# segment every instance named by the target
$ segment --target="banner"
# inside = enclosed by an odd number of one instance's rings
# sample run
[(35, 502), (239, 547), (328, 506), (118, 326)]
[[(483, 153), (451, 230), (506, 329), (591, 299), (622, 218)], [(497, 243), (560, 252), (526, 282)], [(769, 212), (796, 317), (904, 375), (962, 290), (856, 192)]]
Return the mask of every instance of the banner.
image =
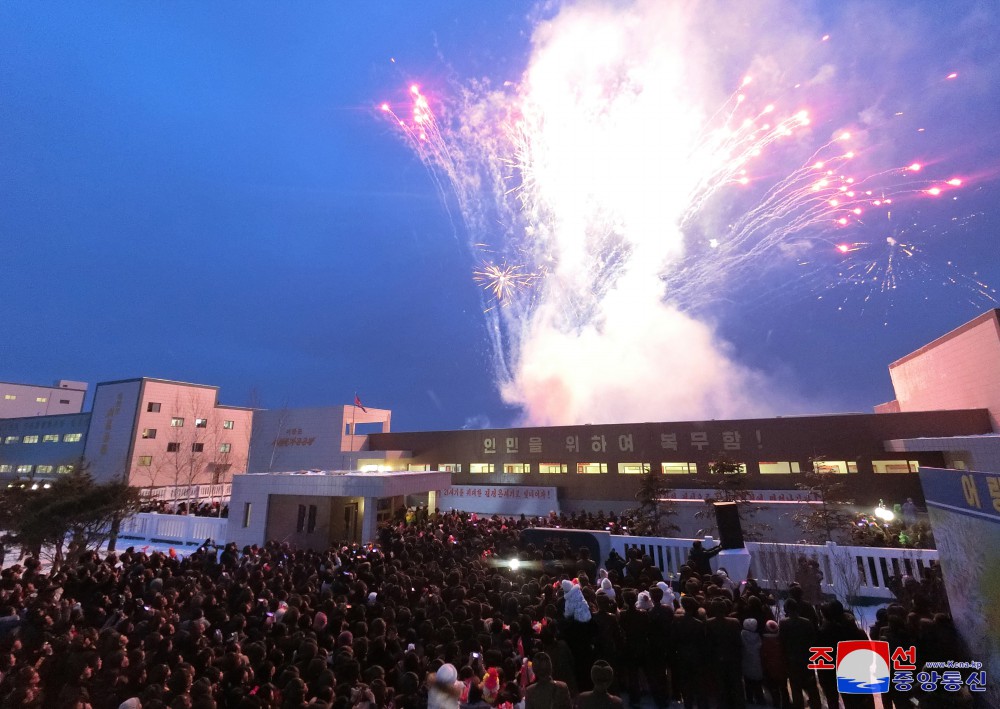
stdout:
[(517, 516), (523, 513), (528, 516), (546, 516), (551, 511), (559, 511), (557, 488), (516, 485), (454, 485), (438, 492), (437, 505), (441, 510), (454, 509), (492, 515)]

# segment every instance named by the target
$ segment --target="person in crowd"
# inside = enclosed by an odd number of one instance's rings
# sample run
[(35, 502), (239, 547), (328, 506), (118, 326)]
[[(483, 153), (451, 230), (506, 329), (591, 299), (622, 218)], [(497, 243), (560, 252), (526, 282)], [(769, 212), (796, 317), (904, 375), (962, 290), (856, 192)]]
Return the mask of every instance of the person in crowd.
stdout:
[(688, 560), (688, 564), (694, 572), (701, 575), (712, 573), (710, 562), (712, 558), (722, 551), (721, 543), (710, 549), (705, 549), (701, 540), (695, 540), (689, 553)]
[(809, 649), (817, 645), (817, 632), (814, 624), (799, 614), (798, 602), (793, 598), (788, 598), (784, 607), (786, 617), (779, 622), (779, 638), (784, 656), (791, 693), (791, 706), (795, 709), (804, 709), (803, 693), (808, 699), (810, 709), (822, 709), (822, 704), (814, 670), (809, 669), (811, 653)]
[(525, 709), (570, 709), (572, 702), (569, 689), (566, 683), (553, 679), (553, 664), (549, 655), (544, 652), (539, 652), (534, 657), (532, 664), (536, 681), (525, 689)]
[(609, 689), (614, 681), (614, 671), (610, 664), (602, 660), (597, 660), (591, 669), (592, 691), (581, 693), (577, 699), (576, 709), (622, 709), (623, 705), (621, 698), (609, 693)]

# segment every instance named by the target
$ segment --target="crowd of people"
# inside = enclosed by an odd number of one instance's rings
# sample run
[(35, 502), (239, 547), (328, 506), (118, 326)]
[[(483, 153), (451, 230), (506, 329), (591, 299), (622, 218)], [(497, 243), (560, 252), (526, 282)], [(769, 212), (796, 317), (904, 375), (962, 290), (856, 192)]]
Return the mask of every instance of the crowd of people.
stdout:
[(229, 506), (219, 501), (178, 501), (146, 500), (140, 507), (139, 512), (146, 513), (190, 515), (194, 516), (227, 518), (229, 514)]
[[(185, 558), (129, 548), (120, 554), (88, 552), (74, 562), (46, 570), (34, 557), (0, 571), (0, 709), (85, 708), (394, 709), (523, 708), (594, 709), (651, 701), (660, 709), (679, 701), (686, 707), (803, 706), (874, 706), (869, 695), (838, 695), (832, 672), (809, 671), (809, 647), (868, 637), (838, 601), (814, 605), (794, 583), (780, 613), (775, 598), (752, 579), (738, 581), (708, 567), (712, 549), (698, 551), (669, 583), (652, 560), (635, 550), (600, 569), (590, 554), (561, 540), (558, 534), (541, 544), (525, 544), (520, 533), (536, 521), (437, 512), (379, 527), (377, 544), (311, 551), (271, 542), (259, 548), (203, 547)], [(951, 620), (915, 591), (909, 606), (890, 605), (874, 631), (896, 646), (916, 645), (921, 660), (962, 658)], [(892, 707), (910, 706), (908, 694), (886, 696)]]

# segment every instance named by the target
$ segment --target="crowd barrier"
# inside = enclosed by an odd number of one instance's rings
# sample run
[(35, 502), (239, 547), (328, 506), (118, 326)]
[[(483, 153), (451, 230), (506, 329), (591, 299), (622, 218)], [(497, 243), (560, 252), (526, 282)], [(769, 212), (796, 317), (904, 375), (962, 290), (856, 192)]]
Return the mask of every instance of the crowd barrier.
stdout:
[(188, 485), (141, 488), (141, 496), (144, 501), (187, 501), (210, 502), (230, 497), (232, 487), (231, 483), (216, 484)]
[[(823, 545), (815, 545), (757, 542), (746, 542), (747, 551), (751, 554), (750, 575), (767, 588), (782, 589), (795, 580), (799, 557), (817, 561), (823, 576), (823, 590), (839, 597), (851, 596), (860, 598), (891, 599), (895, 596), (888, 586), (893, 576), (909, 575), (920, 581), (927, 566), (939, 559), (937, 550), (847, 546), (829, 542)], [(612, 548), (624, 557), (627, 549), (638, 548), (650, 557), (665, 575), (678, 574), (681, 566), (685, 564), (694, 539), (625, 536), (611, 536)], [(709, 537), (704, 540), (707, 548), (713, 546), (716, 542)]]
[(118, 536), (119, 540), (171, 544), (179, 546), (199, 546), (207, 539), (212, 539), (221, 544), (225, 539), (228, 519), (224, 518), (168, 514), (146, 513), (138, 513), (121, 522)]

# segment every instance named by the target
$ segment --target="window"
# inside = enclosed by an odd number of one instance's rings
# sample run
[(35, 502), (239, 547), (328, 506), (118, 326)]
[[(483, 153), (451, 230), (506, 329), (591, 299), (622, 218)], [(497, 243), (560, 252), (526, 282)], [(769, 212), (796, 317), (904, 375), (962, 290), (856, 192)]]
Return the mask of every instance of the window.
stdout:
[[(813, 461), (813, 469), (816, 474), (848, 474), (848, 466), (846, 461), (818, 461)], [(856, 473), (856, 464), (855, 471)]]
[(152, 456), (146, 455), (148, 456), (139, 456), (137, 460), (137, 465), (145, 467), (151, 466), (152, 460)]
[(761, 474), (780, 474), (801, 473), (800, 464), (796, 461), (789, 462), (785, 461), (783, 462), (758, 462), (759, 468)]
[(919, 472), (919, 462), (912, 460), (872, 460), (873, 471), (878, 474), (916, 473)]
[(17, 465), (16, 472), (20, 474), (27, 474), (32, 472), (33, 466), (28, 464)]
[(608, 468), (607, 463), (577, 463), (577, 474), (604, 474), (608, 472)]
[(439, 464), (436, 469), (441, 472), (455, 472), (459, 473), (463, 470), (461, 464)]
[(168, 442), (167, 447), (167, 452), (179, 452), (180, 448), (180, 442)]
[(195, 418), (195, 426), (198, 428), (207, 428), (207, 419), (203, 418)]
[(298, 505), (297, 516), (296, 531), (301, 532), (305, 529), (306, 514), (306, 505)]
[(13, 466), (9, 464), (0, 464), (0, 473), (9, 473), (13, 472)]
[(232, 420), (224, 420), (223, 423), (223, 429), (230, 430), (234, 429), (234, 421)]
[(315, 529), (316, 525), (317, 509), (317, 505), (309, 505), (308, 513), (307, 526), (306, 531), (311, 534)]
[(60, 465), (57, 469), (57, 473), (62, 474), (67, 474), (72, 472), (75, 466), (71, 465)]
[(52, 465), (38, 465), (36, 468), (36, 473), (41, 474), (51, 474), (54, 469)]
[(646, 463), (618, 463), (618, 474), (648, 474), (651, 468), (650, 464)]
[(503, 464), (503, 472), (506, 474), (526, 474), (530, 473), (530, 464), (526, 463)]
[(176, 417), (172, 417), (170, 422), (171, 427), (184, 427), (184, 418)]
[(5, 394), (4, 398), (6, 399), (4, 400), (16, 400), (16, 395), (10, 394)]
[(147, 429), (143, 429), (142, 436), (143, 439), (155, 439), (156, 437), (157, 429), (149, 428), (145, 428)]
[(5, 436), (4, 443), (9, 444), (17, 443), (20, 441), (20, 437), (15, 435)]
[(661, 465), (661, 472), (664, 474), (697, 474), (697, 467), (696, 463), (686, 462), (663, 462)]
[(737, 470), (731, 472), (723, 473), (726, 474), (744, 474), (747, 472), (746, 463), (737, 463), (733, 462), (734, 465), (738, 466)]
[(248, 502), (245, 502), (243, 511), (242, 520), (242, 528), (248, 528), (250, 525), (252, 509), (252, 503)]
[(82, 438), (82, 433), (71, 433), (69, 434), (64, 434), (63, 438), (63, 442), (79, 442)]
[(195, 453), (203, 452), (204, 448), (204, 444), (200, 442), (192, 443), (192, 452), (197, 452)]
[(59, 434), (47, 434), (42, 436), (42, 442), (59, 442)]
[(147, 405), (147, 412), (157, 413), (161, 411), (161, 403), (157, 402), (149, 402)]
[(36, 397), (36, 402), (39, 403), (46, 403), (48, 402), (48, 398), (46, 397)]
[(219, 447), (219, 453), (231, 453), (231, 443), (222, 443)]
[(39, 442), (39, 435), (25, 435), (22, 440), (23, 443), (29, 443), (31, 444)]
[(70, 404), (70, 400), (62, 399), (60, 399), (59, 402), (61, 404)]
[(539, 463), (539, 474), (566, 474), (568, 471), (568, 464), (550, 463)]
[(416, 472), (429, 471), (431, 467), (427, 464), (407, 464), (407, 470), (411, 472)]
[(470, 474), (494, 473), (494, 464), (490, 463), (470, 463)]

